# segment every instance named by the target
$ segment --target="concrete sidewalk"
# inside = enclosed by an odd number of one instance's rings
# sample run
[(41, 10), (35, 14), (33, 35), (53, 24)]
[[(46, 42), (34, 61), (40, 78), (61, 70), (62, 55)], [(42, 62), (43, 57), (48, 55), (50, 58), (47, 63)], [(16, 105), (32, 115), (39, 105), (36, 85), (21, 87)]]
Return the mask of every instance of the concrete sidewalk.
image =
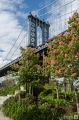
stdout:
[(5, 116), (4, 115), (1, 109), (1, 107), (4, 101), (10, 97), (12, 95), (7, 95), (9, 96), (0, 96), (0, 120), (11, 120), (11, 119)]
[(4, 115), (0, 109), (0, 120), (12, 120), (7, 117), (5, 116)]

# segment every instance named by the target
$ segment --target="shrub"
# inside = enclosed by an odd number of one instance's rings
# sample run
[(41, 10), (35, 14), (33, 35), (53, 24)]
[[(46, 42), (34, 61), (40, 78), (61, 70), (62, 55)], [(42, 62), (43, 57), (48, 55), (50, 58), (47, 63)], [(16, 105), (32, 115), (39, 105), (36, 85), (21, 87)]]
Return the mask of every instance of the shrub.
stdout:
[(33, 81), (31, 84), (33, 88), (33, 94), (36, 98), (44, 89), (43, 85), (37, 82), (38, 81)]
[(60, 119), (58, 120), (79, 120), (75, 118), (76, 119), (74, 119), (74, 115), (78, 115), (78, 119), (79, 118), (79, 114), (75, 112), (69, 115), (68, 116), (64, 115), (58, 118)]
[[(11, 97), (5, 101), (4, 102), (3, 107), (3, 111), (5, 115), (11, 117), (11, 113), (15, 104), (16, 104), (17, 100), (15, 97)], [(14, 111), (15, 111), (15, 110), (14, 109)]]
[(16, 98), (12, 97), (10, 98), (4, 102), (3, 107), (3, 111), (5, 115), (13, 119), (14, 120), (56, 120), (54, 119), (59, 120), (60, 113), (57, 111), (57, 112), (46, 105), (47, 106), (43, 105), (40, 104), (39, 107), (34, 104), (27, 104), (29, 103), (27, 98), (25, 99), (17, 100)]
[(2, 88), (0, 91), (0, 96), (7, 96), (7, 94), (14, 94), (15, 90), (19, 89), (18, 88), (18, 86), (16, 85), (11, 86), (13, 87), (7, 87), (7, 86)]
[(26, 91), (21, 91), (20, 93), (20, 97), (23, 98), (25, 98), (26, 95)]

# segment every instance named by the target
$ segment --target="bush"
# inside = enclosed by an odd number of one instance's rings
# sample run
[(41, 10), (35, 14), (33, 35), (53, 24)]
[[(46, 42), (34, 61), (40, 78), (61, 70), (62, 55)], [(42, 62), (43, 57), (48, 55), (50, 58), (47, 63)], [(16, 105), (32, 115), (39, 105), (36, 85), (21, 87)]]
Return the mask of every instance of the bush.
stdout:
[(27, 97), (26, 96), (26, 91), (21, 91), (20, 93), (20, 97), (23, 98)]
[[(17, 101), (18, 100), (14, 97), (11, 97), (5, 101), (4, 102), (3, 107), (3, 111), (5, 115), (11, 117), (12, 112), (13, 108)], [(14, 111), (15, 111), (15, 110), (14, 109)]]
[[(49, 107), (44, 105), (41, 105), (40, 103), (39, 107), (34, 104), (28, 104), (29, 102), (27, 98), (30, 98), (28, 97), (25, 99), (18, 100), (14, 97), (12, 97), (10, 98), (4, 102), (3, 107), (3, 111), (5, 115), (13, 119), (14, 120), (56, 120), (54, 119), (59, 120), (60, 113), (57, 111), (57, 112)], [(31, 101), (31, 98), (30, 99)]]
[[(18, 101), (15, 97), (12, 97), (8, 99), (4, 102), (3, 107), (3, 111), (5, 115), (9, 117), (15, 119), (13, 120), (20, 120), (19, 116), (22, 118), (24, 113), (25, 111), (26, 113), (26, 107), (27, 103), (26, 99), (22, 99)], [(18, 118), (19, 118), (19, 119), (18, 119)], [(21, 120), (22, 120), (22, 119), (21, 119)]]
[(60, 117), (59, 120), (74, 120), (74, 117), (72, 116), (62, 116), (64, 117)]
[(37, 82), (38, 81), (33, 81), (31, 84), (33, 88), (33, 96), (38, 97), (38, 96), (44, 89), (43, 85)]
[(7, 94), (14, 94), (15, 90), (19, 89), (18, 88), (18, 86), (16, 85), (11, 86), (13, 87), (5, 87), (0, 90), (0, 96), (7, 96)]
[(78, 117), (79, 119), (79, 114), (75, 112), (69, 115), (68, 116), (64, 115), (61, 117), (59, 117), (59, 120), (78, 120), (78, 119), (74, 119), (74, 115), (78, 115)]

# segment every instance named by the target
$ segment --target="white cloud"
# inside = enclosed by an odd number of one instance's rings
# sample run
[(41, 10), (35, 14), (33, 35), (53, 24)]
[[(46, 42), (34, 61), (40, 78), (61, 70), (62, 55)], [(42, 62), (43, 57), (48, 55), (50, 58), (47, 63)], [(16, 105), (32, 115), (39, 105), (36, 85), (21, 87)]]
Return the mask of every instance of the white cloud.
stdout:
[(26, 19), (28, 15), (28, 13), (24, 13), (20, 11), (17, 11), (16, 16), (19, 17)]
[[(1, 64), (10, 50), (12, 46), (17, 38), (19, 34), (22, 29), (22, 27), (23, 27), (19, 21), (21, 17), (21, 20), (26, 20), (27, 14), (28, 13), (24, 13), (22, 10), (22, 8), (28, 8), (28, 5), (25, 5), (23, 2), (24, 0), (0, 0), (0, 50), (3, 50), (1, 51), (0, 52), (0, 66), (1, 68)], [(10, 56), (11, 56), (16, 49), (16, 48), (20, 43), (24, 36), (26, 32), (26, 28), (25, 31), (24, 29), (20, 37), (16, 43), (9, 56), (8, 56), (7, 60), (5, 60), (3, 65), (8, 61), (9, 61)], [(18, 53), (19, 54), (17, 51), (16, 55), (16, 57)], [(26, 23), (26, 25), (25, 28), (27, 25)]]
[(16, 11), (17, 10), (16, 6), (17, 4), (19, 8), (28, 8), (28, 5), (23, 3), (24, 0), (0, 0), (0, 11), (3, 10), (7, 10)]

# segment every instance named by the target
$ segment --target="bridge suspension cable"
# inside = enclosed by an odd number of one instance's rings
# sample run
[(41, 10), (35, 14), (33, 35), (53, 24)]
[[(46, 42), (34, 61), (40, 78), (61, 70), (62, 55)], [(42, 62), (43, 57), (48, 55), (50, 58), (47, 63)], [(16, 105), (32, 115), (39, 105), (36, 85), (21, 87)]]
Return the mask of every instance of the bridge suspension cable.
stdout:
[(55, 11), (67, 5), (68, 4), (69, 4), (74, 1), (76, 0), (73, 0), (61, 6), (54, 9), (43, 14), (39, 15), (39, 17), (43, 16), (47, 14)]
[[(50, 18), (50, 20), (56, 19), (56, 18), (64, 16), (73, 12), (76, 12), (74, 11), (76, 10), (72, 11), (62, 15), (58, 15), (60, 16)], [(66, 19), (70, 19), (68, 18), (70, 17), (66, 18)], [(78, 8), (77, 10), (79, 10)], [(64, 18), (63, 20), (65, 20)], [(49, 20), (49, 19), (48, 18), (48, 20)], [(61, 21), (61, 20), (60, 19), (60, 21)]]
[(36, 13), (40, 11), (54, 3), (58, 1), (59, 0), (56, 0), (43, 7), (35, 11), (34, 13)]
[(11, 60), (13, 56), (20, 46), (22, 42), (26, 36), (28, 32), (29, 31), (27, 31), (23, 38), (18, 46), (15, 50), (13, 54), (12, 54), (10, 58)]
[[(79, 8), (77, 4), (78, 3), (78, 0), (70, 0), (69, 2), (65, 2), (67, 1), (65, 0), (64, 1), (63, 5), (59, 6), (54, 9), (48, 9), (50, 10), (46, 12), (39, 15), (37, 16), (39, 17), (43, 17), (48, 14), (49, 15), (50, 13), (50, 17), (44, 20), (47, 20), (50, 24), (52, 19), (54, 21), (52, 23), (54, 26), (51, 25), (49, 31), (51, 30), (53, 33), (53, 29), (55, 31), (54, 34), (54, 35), (59, 34), (59, 33), (65, 31), (66, 30), (68, 25), (67, 21), (70, 16), (72, 16), (72, 12), (73, 14), (74, 12), (79, 10), (78, 8)], [(75, 5), (75, 10), (72, 9), (72, 4), (74, 4), (74, 2), (76, 6), (77, 5), (77, 9), (76, 7)], [(69, 7), (67, 6), (71, 5), (69, 11), (71, 12), (68, 12), (68, 10), (66, 11), (67, 8), (65, 7)], [(60, 10), (60, 9), (64, 9), (64, 12), (62, 10), (59, 14), (59, 11), (57, 14), (57, 10), (61, 11)], [(51, 34), (51, 37), (53, 37), (51, 33), (50, 32), (49, 35)], [(59, 31), (61, 32), (58, 32), (57, 33), (57, 28), (58, 30)], [(62, 15), (63, 12), (65, 14)], [(57, 20), (60, 18), (61, 20)], [(58, 28), (58, 27), (60, 24), (60, 27)], [(65, 18), (65, 19), (61, 19), (63, 18)], [(54, 29), (51, 28), (55, 27), (54, 28)], [(49, 7), (52, 8), (54, 7)], [(60, 22), (62, 23), (57, 23)]]
[(28, 21), (29, 20), (26, 20), (18, 36), (10, 50), (6, 56), (1, 64), (1, 66), (2, 66), (4, 62), (7, 58), (10, 53), (18, 40), (25, 27)]

